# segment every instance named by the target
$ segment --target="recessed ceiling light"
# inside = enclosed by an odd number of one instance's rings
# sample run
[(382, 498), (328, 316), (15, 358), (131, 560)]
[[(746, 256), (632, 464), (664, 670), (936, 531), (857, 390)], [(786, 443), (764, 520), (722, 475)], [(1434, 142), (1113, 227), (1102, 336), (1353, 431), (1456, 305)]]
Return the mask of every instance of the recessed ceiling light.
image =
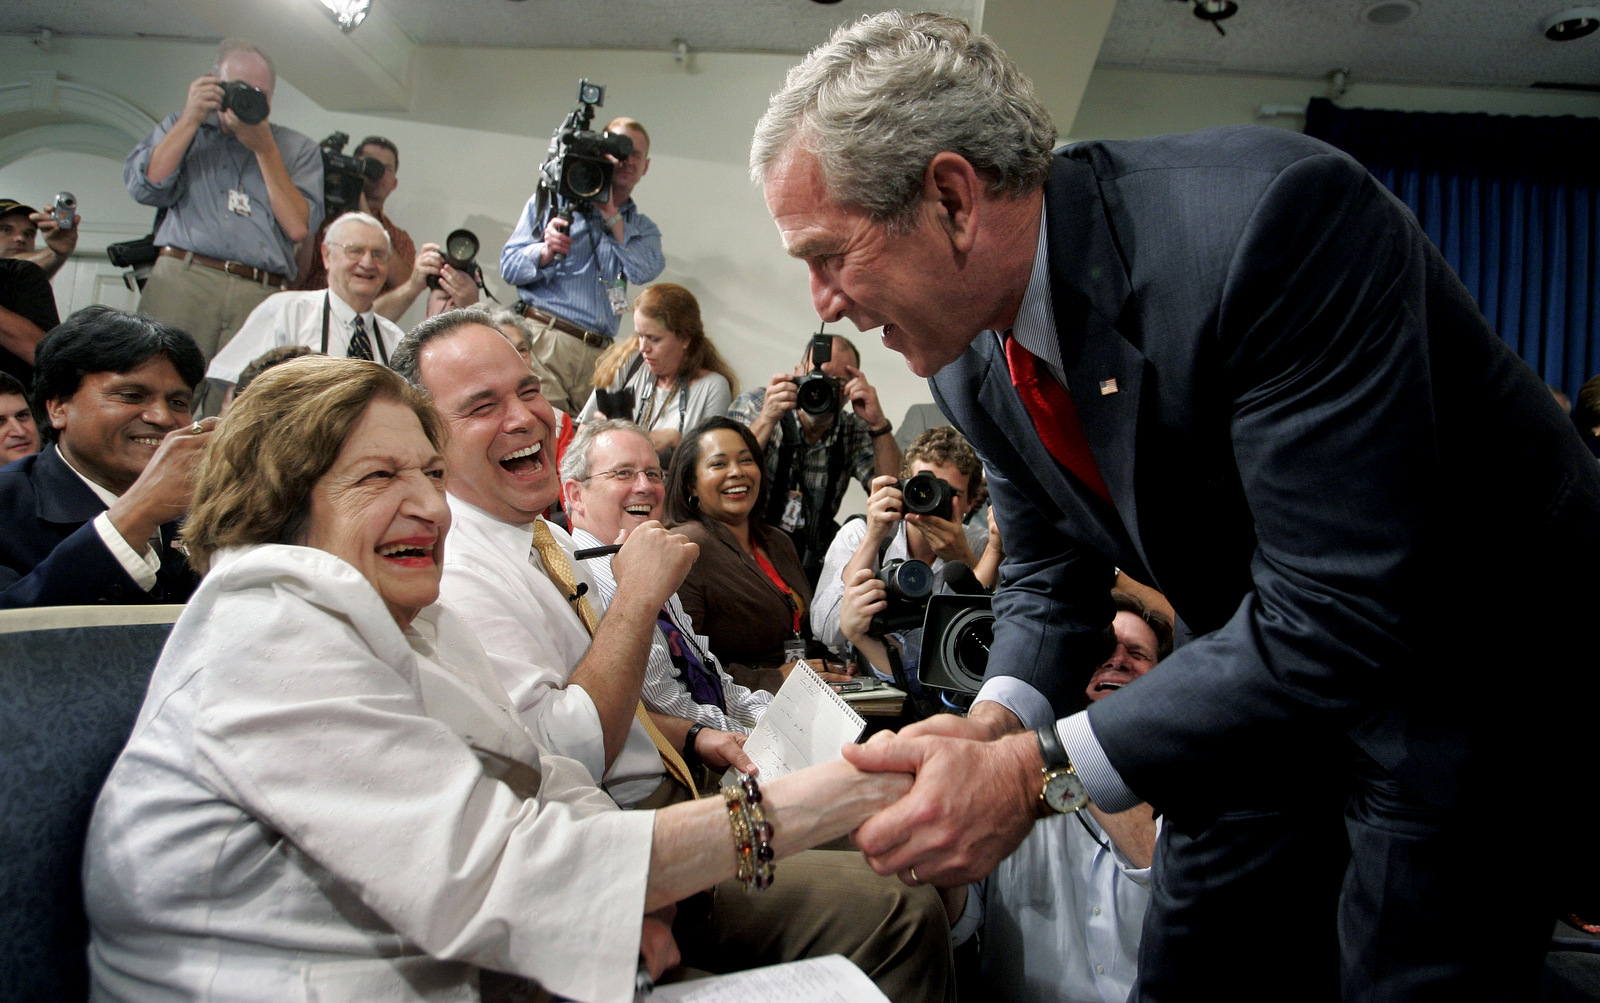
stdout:
[(1600, 27), (1600, 9), (1593, 7), (1577, 7), (1561, 11), (1548, 18), (1544, 25), (1545, 37), (1553, 41), (1569, 41), (1592, 34)]
[(1369, 6), (1363, 12), (1363, 17), (1369, 23), (1381, 26), (1390, 26), (1406, 20), (1419, 11), (1419, 4), (1412, 0), (1382, 0)]
[(365, 20), (369, 13), (372, 0), (320, 0), (321, 4), (343, 33), (350, 33)]
[(1238, 5), (1232, 0), (1195, 0), (1193, 11), (1194, 16), (1212, 24), (1221, 36), (1225, 34), (1220, 22), (1235, 15), (1238, 11)]

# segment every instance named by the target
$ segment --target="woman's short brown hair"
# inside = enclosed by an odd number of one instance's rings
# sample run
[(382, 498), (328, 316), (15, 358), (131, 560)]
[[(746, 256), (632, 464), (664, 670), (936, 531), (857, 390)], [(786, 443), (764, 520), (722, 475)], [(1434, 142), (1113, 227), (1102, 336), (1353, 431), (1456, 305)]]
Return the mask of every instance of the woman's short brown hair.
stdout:
[(328, 358), (320, 355), (291, 360), (264, 373), (234, 403), (209, 444), (198, 471), (193, 504), (182, 533), (191, 566), (204, 575), (215, 552), (221, 548), (297, 541), (309, 518), (311, 493), (316, 483), (333, 466), (346, 439), (374, 400), (391, 400), (409, 407), (417, 416), (431, 445), (442, 450), (447, 426), (424, 393), (386, 367), (371, 361)]

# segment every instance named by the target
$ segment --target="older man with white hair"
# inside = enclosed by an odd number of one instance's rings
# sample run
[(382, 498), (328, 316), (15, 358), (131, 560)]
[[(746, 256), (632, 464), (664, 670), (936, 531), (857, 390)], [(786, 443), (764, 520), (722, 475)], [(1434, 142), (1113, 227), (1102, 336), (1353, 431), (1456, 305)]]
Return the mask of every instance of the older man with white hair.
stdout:
[(252, 312), (233, 339), (213, 360), (206, 374), (209, 379), (232, 385), (249, 363), (272, 348), (289, 345), (304, 345), (329, 356), (369, 359), (386, 363), (405, 333), (396, 324), (375, 312), (374, 303), (385, 287), (391, 251), (388, 234), (375, 216), (352, 211), (339, 217), (328, 229), (320, 251), (330, 280), (327, 289), (277, 293), (267, 298)]

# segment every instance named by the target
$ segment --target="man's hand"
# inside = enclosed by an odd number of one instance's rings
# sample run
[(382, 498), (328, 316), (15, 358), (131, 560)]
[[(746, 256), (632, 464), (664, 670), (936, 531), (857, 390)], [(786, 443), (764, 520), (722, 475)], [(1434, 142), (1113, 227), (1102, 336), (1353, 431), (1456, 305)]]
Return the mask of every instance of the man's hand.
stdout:
[(473, 277), (448, 265), (444, 265), (439, 273), (441, 290), (447, 295), (447, 309), (459, 309), (475, 304), (480, 300), (477, 285)]
[(216, 112), (220, 109), (224, 93), (221, 80), (214, 75), (208, 74), (196, 79), (190, 84), (181, 118), (194, 127), (201, 125), (211, 113)]
[(1023, 724), (1015, 714), (1003, 705), (990, 700), (983, 700), (974, 704), (965, 717), (949, 714), (938, 714), (907, 726), (899, 733), (906, 737), (937, 735), (980, 741), (992, 741), (1010, 734), (1023, 731)]
[(567, 255), (570, 251), (573, 242), (568, 232), (569, 222), (558, 215), (553, 215), (543, 231), (544, 246), (540, 256), (539, 266), (543, 268), (548, 266), (557, 254)]
[(694, 750), (704, 764), (716, 770), (725, 770), (731, 766), (747, 774), (754, 774), (758, 772), (756, 765), (743, 749), (748, 737), (742, 733), (712, 729), (708, 727), (701, 730), (695, 737)]
[(887, 607), (885, 583), (874, 576), (871, 568), (860, 568), (844, 581), (845, 588), (840, 609), (840, 630), (844, 637), (859, 647), (861, 638), (866, 636), (874, 616)]
[(234, 136), (250, 151), (259, 156), (269, 154), (277, 155), (276, 143), (270, 128), (270, 119), (266, 119), (254, 124), (246, 124), (239, 120), (231, 111), (222, 112), (222, 118), (230, 127)]
[(977, 563), (977, 557), (972, 551), (966, 537), (963, 525), (957, 520), (941, 518), (933, 515), (912, 513), (905, 516), (906, 521), (918, 531), (939, 558), (949, 561), (958, 560), (972, 567)]
[(196, 469), (219, 419), (212, 417), (200, 420), (201, 431), (197, 433), (188, 425), (168, 433), (143, 471), (129, 488), (109, 509), (110, 520), (137, 553), (145, 553), (151, 535), (158, 526), (174, 520), (187, 513), (191, 500)]
[(897, 874), (908, 884), (952, 885), (981, 879), (1017, 847), (1035, 823), (1042, 764), (1034, 736), (1022, 733), (987, 743), (932, 734), (909, 738), (903, 733), (890, 739), (843, 747), (844, 758), (864, 772), (895, 771), (915, 773), (915, 781), (909, 794), (862, 825), (853, 838), (878, 874)]
[(46, 246), (56, 255), (58, 261), (64, 260), (72, 254), (78, 243), (82, 216), (74, 214), (72, 227), (64, 230), (57, 224), (53, 213), (33, 213), (29, 217), (37, 226)]
[(856, 415), (872, 430), (883, 428), (887, 423), (881, 408), (876, 389), (870, 385), (861, 371), (852, 365), (846, 368), (850, 376), (843, 389), (843, 395), (850, 403)]
[(644, 916), (640, 942), (640, 955), (653, 980), (658, 979), (667, 971), (680, 963), (681, 957), (672, 933), (671, 925), (675, 916), (675, 906), (668, 906)]
[(846, 671), (846, 667), (840, 663), (827, 661), (821, 658), (812, 658), (799, 660), (782, 665), (779, 670), (785, 680), (798, 665), (805, 664), (809, 667), (825, 682), (848, 682), (854, 677)]
[(882, 475), (873, 478), (866, 514), (867, 535), (879, 542), (893, 534), (896, 524), (903, 519), (903, 495), (898, 485), (898, 478), (892, 475)]
[(797, 405), (797, 394), (796, 373), (774, 373), (767, 386), (760, 413), (760, 417), (774, 423), (781, 420), (784, 414), (795, 409)]
[(433, 242), (425, 242), (416, 253), (412, 271), (405, 284), (413, 295), (419, 294), (425, 286), (430, 275), (439, 275), (444, 267), (444, 261), (441, 246)]
[(697, 558), (699, 547), (687, 538), (669, 531), (658, 521), (652, 520), (641, 524), (618, 540), (623, 546), (612, 558), (612, 568), (617, 584), (617, 598), (630, 597), (650, 610), (657, 610), (676, 592)]

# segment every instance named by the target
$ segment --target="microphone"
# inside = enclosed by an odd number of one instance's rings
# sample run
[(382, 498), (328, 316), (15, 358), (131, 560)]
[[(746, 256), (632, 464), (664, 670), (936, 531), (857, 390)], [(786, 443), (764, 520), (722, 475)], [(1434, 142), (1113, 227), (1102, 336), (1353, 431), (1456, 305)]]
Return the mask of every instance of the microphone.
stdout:
[(573, 593), (567, 597), (568, 604), (574, 604), (586, 594), (588, 590), (588, 582), (578, 582)]
[(990, 591), (977, 579), (970, 566), (963, 561), (953, 560), (944, 564), (934, 575), (934, 593), (947, 592), (962, 595), (989, 595)]

